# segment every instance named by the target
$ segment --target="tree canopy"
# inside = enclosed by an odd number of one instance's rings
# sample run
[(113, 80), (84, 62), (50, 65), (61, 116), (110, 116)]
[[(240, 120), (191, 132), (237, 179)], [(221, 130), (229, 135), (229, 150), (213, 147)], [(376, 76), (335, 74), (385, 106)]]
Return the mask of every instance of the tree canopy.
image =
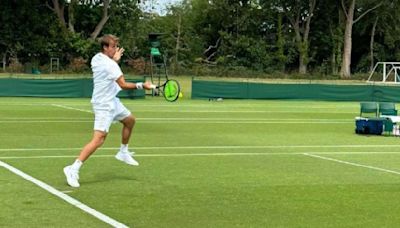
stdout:
[(143, 7), (149, 0), (4, 0), (0, 4), (0, 51), (3, 70), (24, 71), (24, 66), (33, 65), (46, 70), (52, 57), (59, 58), (64, 71), (86, 71), (91, 57), (99, 50), (96, 40), (99, 36), (110, 33), (121, 37), (121, 45), (127, 50), (122, 64), (129, 70), (135, 71), (141, 61), (145, 65), (149, 55), (148, 34), (154, 32), (161, 33), (161, 50), (167, 57), (168, 64), (175, 74), (191, 72), (197, 67), (218, 68), (249, 71), (263, 73), (282, 73), (340, 75), (347, 78), (356, 73), (367, 73), (376, 61), (395, 61), (399, 59), (400, 32), (398, 10), (399, 0), (372, 1), (368, 0), (306, 0), (184, 0), (169, 7), (165, 15), (160, 15)]

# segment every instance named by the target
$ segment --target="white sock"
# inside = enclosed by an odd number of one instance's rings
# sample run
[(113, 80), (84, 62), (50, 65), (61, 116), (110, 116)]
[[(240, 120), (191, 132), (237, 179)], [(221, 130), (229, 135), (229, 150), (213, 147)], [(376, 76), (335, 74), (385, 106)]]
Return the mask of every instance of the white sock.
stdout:
[(128, 144), (121, 144), (120, 151), (123, 152), (128, 152)]
[(73, 164), (72, 164), (71, 168), (79, 171), (79, 170), (83, 163), (78, 159), (77, 158)]

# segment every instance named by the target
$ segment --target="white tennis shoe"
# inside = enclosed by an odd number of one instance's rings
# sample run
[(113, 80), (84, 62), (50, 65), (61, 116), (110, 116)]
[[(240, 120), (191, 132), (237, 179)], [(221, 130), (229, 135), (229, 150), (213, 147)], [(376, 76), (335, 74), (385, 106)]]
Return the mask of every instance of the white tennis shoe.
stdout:
[(72, 187), (80, 187), (80, 185), (78, 181), (79, 179), (79, 171), (74, 169), (70, 166), (66, 166), (63, 170), (67, 180), (68, 185), (70, 185)]
[(121, 161), (129, 165), (138, 166), (139, 164), (131, 155), (134, 153), (127, 152), (123, 152), (119, 151), (115, 156), (116, 159)]

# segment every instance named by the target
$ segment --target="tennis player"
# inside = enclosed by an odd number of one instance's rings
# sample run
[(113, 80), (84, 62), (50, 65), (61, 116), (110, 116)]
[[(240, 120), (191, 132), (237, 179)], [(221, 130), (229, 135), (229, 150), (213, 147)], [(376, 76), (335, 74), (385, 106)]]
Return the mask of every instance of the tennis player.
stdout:
[(91, 101), (93, 110), (95, 115), (93, 136), (90, 142), (84, 146), (79, 155), (73, 164), (65, 167), (63, 171), (66, 177), (68, 185), (72, 187), (79, 187), (79, 171), (82, 165), (105, 141), (111, 125), (113, 121), (118, 121), (123, 124), (121, 146), (119, 151), (115, 156), (115, 158), (129, 165), (138, 166), (139, 164), (132, 156), (133, 153), (129, 152), (128, 145), (135, 122), (135, 118), (131, 113), (120, 101), (116, 96), (121, 89), (154, 89), (156, 85), (152, 85), (150, 82), (140, 83), (134, 83), (126, 82), (123, 74), (118, 64), (118, 62), (123, 54), (124, 49), (119, 47), (119, 38), (113, 35), (105, 35), (100, 39), (101, 51), (94, 56), (91, 61), (91, 66), (93, 74), (93, 81), (94, 87)]

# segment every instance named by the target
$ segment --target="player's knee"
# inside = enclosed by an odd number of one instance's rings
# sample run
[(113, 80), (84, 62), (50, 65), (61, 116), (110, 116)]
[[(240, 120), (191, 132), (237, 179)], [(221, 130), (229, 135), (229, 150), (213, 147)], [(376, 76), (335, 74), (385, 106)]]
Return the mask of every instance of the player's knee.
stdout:
[(100, 137), (97, 141), (96, 139), (95, 145), (96, 143), (97, 148), (102, 146), (104, 144), (105, 140), (105, 139), (103, 136), (101, 139)]
[(136, 122), (136, 118), (135, 117), (131, 115), (132, 116), (130, 116), (126, 118), (122, 121), (125, 126), (129, 128), (133, 128)]
[(92, 145), (93, 143), (95, 147), (98, 148), (104, 144), (106, 138), (106, 134), (98, 133), (96, 135), (96, 132), (92, 140)]
[(103, 143), (103, 141), (97, 138), (94, 138), (90, 143), (92, 146), (93, 147), (96, 149), (100, 147)]

